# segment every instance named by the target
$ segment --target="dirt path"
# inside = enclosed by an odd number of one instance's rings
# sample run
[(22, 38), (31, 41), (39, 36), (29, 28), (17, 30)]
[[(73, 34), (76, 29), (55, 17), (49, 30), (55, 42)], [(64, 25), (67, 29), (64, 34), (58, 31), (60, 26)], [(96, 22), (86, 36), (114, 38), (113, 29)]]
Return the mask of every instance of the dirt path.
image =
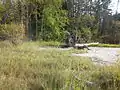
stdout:
[(94, 63), (97, 64), (106, 65), (110, 65), (117, 62), (115, 61), (118, 59), (119, 55), (118, 51), (120, 51), (120, 48), (110, 48), (96, 47), (90, 47), (91, 50), (88, 51), (88, 53), (80, 54), (76, 54), (74, 53), (71, 55), (76, 56), (85, 56), (86, 58), (86, 56), (91, 58)]
[[(97, 47), (88, 47), (91, 49), (87, 51), (89, 52), (87, 53), (80, 54), (76, 53), (78, 54), (74, 53), (73, 52), (72, 56), (77, 56), (90, 57), (94, 64), (105, 65), (110, 65), (114, 63), (116, 63), (116, 62), (120, 56), (120, 54), (118, 53), (120, 50), (120, 48), (111, 48)], [(53, 49), (58, 50), (62, 51), (61, 50), (63, 51), (66, 50), (64, 51), (69, 50), (73, 48), (56, 48), (46, 47), (42, 47), (38, 49), (41, 50), (48, 50)]]

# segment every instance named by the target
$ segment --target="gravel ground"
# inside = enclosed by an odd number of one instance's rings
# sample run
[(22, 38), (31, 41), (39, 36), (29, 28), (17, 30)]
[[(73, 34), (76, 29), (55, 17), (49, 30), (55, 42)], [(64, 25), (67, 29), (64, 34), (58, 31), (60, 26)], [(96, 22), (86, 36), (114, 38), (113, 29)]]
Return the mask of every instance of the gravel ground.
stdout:
[(117, 60), (119, 56), (118, 51), (120, 51), (120, 48), (110, 48), (96, 47), (90, 47), (91, 50), (88, 50), (88, 53), (80, 54), (76, 54), (74, 53), (71, 55), (76, 56), (85, 56), (86, 58), (86, 56), (91, 58), (92, 60), (95, 64), (106, 65), (110, 65), (114, 63), (116, 63)]
[[(120, 56), (120, 54), (118, 53), (120, 50), (120, 48), (111, 48), (97, 47), (89, 47), (90, 50), (88, 50), (88, 53), (80, 54), (76, 53), (78, 54), (74, 53), (73, 52), (72, 56), (77, 56), (90, 57), (94, 64), (105, 65), (110, 65), (116, 63), (116, 62)], [(49, 49), (60, 50), (60, 51), (63, 50), (64, 51), (72, 49), (73, 48), (62, 48), (48, 47), (40, 47), (39, 50), (51, 50)]]

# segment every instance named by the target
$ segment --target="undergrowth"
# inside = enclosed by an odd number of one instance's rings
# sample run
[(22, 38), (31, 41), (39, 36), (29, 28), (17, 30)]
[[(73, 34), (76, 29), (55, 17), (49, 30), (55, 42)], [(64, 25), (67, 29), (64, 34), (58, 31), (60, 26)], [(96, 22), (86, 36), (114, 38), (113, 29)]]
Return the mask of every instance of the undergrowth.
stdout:
[[(65, 85), (67, 85), (66, 83), (70, 76), (73, 71), (77, 71), (90, 70), (93, 68), (93, 65), (88, 58), (84, 58), (74, 57), (70, 56), (70, 53), (72, 53), (72, 49), (71, 51), (60, 51), (55, 49), (45, 50), (39, 49), (39, 45), (31, 42), (32, 43), (26, 43), (20, 46), (13, 47), (9, 48), (0, 48), (0, 63), (0, 80), (1, 84), (0, 85), (0, 89), (5, 90), (59, 90), (63, 89)], [(74, 53), (74, 50), (73, 51)]]
[(73, 50), (75, 49), (64, 51), (66, 50), (50, 49), (41, 49), (40, 46), (41, 46), (38, 42), (36, 43), (32, 42), (22, 44), (22, 45), (9, 48), (0, 48), (0, 89), (3, 90), (120, 90), (120, 70), (119, 61), (117, 65), (100, 67), (94, 65), (89, 58), (85, 57), (79, 57), (71, 56), (71, 54), (76, 52), (79, 53), (84, 53), (84, 51), (79, 50), (81, 51)]

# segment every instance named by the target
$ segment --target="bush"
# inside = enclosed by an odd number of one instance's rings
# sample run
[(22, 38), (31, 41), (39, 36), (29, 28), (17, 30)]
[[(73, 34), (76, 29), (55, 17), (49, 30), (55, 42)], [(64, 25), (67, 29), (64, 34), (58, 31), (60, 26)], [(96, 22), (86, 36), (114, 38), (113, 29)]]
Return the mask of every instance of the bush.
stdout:
[(3, 40), (8, 40), (14, 44), (16, 44), (20, 43), (23, 39), (25, 35), (25, 30), (23, 25), (21, 24), (7, 24), (3, 25), (0, 25), (0, 40), (5, 41)]
[(85, 43), (91, 41), (92, 34), (90, 28), (82, 28), (82, 36), (83, 40)]
[(99, 69), (101, 70), (95, 72), (94, 74), (93, 72), (92, 80), (93, 78), (93, 82), (95, 82), (96, 86), (99, 87), (100, 90), (120, 90), (120, 72), (119, 68), (120, 70), (119, 64), (117, 65), (110, 66), (103, 68)]

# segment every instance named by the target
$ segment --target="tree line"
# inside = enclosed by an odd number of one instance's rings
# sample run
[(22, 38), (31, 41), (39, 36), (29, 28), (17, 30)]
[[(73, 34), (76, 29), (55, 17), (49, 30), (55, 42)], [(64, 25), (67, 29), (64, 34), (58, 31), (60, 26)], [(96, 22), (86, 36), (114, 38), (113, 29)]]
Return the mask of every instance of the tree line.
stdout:
[(98, 41), (104, 43), (116, 43), (114, 44), (120, 43), (120, 14), (116, 12), (117, 13), (113, 15), (110, 10), (109, 7), (111, 0), (0, 0), (0, 24), (3, 25), (7, 24), (8, 25), (12, 23), (13, 24), (23, 24), (25, 27), (25, 33), (28, 38), (34, 40), (43, 40), (47, 41), (51, 40), (58, 41), (63, 41), (65, 37), (65, 33), (66, 31), (72, 33), (76, 36), (78, 42), (80, 43), (89, 42), (93, 42)]

